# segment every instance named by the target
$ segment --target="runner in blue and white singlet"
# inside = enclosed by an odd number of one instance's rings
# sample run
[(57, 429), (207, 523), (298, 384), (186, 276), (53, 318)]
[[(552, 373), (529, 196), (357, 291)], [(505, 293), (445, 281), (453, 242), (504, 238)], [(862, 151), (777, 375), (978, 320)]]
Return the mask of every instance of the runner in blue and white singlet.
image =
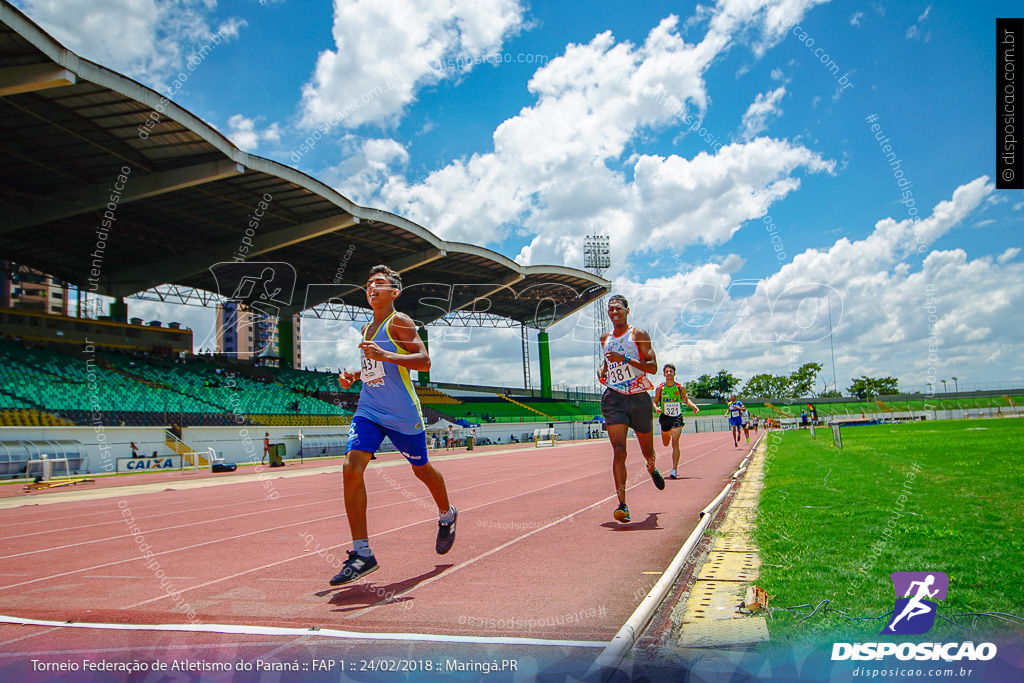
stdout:
[(740, 432), (741, 428), (746, 437), (749, 444), (749, 431), (745, 417), (747, 410), (742, 402), (738, 400), (735, 395), (731, 395), (729, 403), (726, 410), (728, 415), (732, 434), (734, 439), (734, 448), (739, 446)]
[[(361, 373), (362, 387), (355, 417), (363, 417), (387, 429), (410, 435), (422, 432), (424, 428), (420, 402), (410, 379), (408, 369), (393, 363), (369, 359), (361, 352)], [(407, 351), (396, 343), (389, 332), (389, 326), (397, 313), (393, 313), (377, 329), (369, 339), (364, 336), (364, 341), (372, 342), (385, 351), (402, 355), (409, 355)]]
[(431, 365), (429, 355), (410, 317), (395, 311), (394, 304), (401, 292), (401, 275), (390, 268), (380, 265), (371, 269), (366, 288), (367, 301), (373, 311), (373, 319), (362, 328), (362, 341), (359, 345), (361, 366), (357, 372), (343, 371), (339, 376), (339, 385), (346, 390), (358, 379), (362, 382), (359, 404), (350, 426), (343, 475), (346, 511), (354, 545), (339, 573), (329, 581), (332, 586), (343, 585), (363, 577), (380, 567), (369, 545), (367, 517), (367, 497), (363, 471), (387, 437), (412, 466), (414, 475), (426, 485), (438, 507), (439, 519), (435, 548), (436, 554), (447, 554), (455, 540), (457, 509), (449, 503), (444, 478), (427, 459), (426, 439), (419, 400), (408, 374), (408, 370), (427, 371)]

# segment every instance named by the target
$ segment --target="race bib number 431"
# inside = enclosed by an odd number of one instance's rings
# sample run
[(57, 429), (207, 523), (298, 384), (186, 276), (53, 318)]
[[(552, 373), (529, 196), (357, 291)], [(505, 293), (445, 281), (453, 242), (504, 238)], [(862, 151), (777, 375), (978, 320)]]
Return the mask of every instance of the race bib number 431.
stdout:
[(363, 356), (361, 361), (362, 365), (361, 376), (361, 380), (366, 383), (380, 381), (384, 380), (385, 374), (383, 365), (381, 361), (373, 360)]

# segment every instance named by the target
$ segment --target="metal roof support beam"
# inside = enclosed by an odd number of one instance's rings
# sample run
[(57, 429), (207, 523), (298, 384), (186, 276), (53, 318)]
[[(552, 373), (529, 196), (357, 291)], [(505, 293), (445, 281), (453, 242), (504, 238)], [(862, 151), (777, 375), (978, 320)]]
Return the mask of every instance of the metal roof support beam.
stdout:
[[(485, 312), (490, 309), (490, 305), (481, 311), (477, 311), (476, 304), (481, 301), (487, 300), (495, 294), (525, 279), (524, 275), (520, 273), (513, 273), (502, 278), (496, 283), (487, 283), (495, 285), (492, 288), (479, 295), (474, 297), (460, 305), (450, 308), (449, 313), (472, 307), (473, 312)], [(461, 285), (454, 285), (456, 291)]]
[(317, 237), (343, 230), (358, 223), (357, 219), (346, 212), (335, 216), (258, 234), (251, 238), (247, 237), (241, 232), (237, 241), (210, 246), (203, 257), (196, 259), (169, 258), (159, 262), (147, 264), (112, 274), (112, 281), (127, 283), (112, 287), (112, 296), (126, 296), (140, 290), (168, 283), (179, 282), (207, 270), (215, 264), (235, 260), (245, 239), (249, 241), (244, 244), (249, 248), (243, 255), (247, 262), (257, 261), (260, 255)]
[(0, 68), (0, 97), (77, 84), (77, 79), (74, 73), (54, 63), (46, 63), (14, 67)]
[(105, 208), (111, 201), (111, 196), (117, 194), (116, 204), (122, 204), (202, 184), (240, 175), (245, 171), (245, 167), (230, 160), (225, 160), (139, 176), (128, 175), (126, 181), (120, 181), (116, 175), (105, 183), (41, 197), (33, 201), (34, 207), (15, 212), (0, 224), (0, 235), (35, 225), (39, 225)]
[(281, 306), (281, 316), (298, 314), (308, 310), (313, 312), (312, 317), (330, 317), (336, 320), (355, 320), (355, 318), (341, 317), (331, 309), (336, 309), (339, 305), (346, 307), (342, 302), (346, 296), (364, 289), (361, 285), (338, 283), (309, 283), (303, 303), (295, 301), (289, 306)]
[(398, 272), (403, 273), (413, 269), (430, 263), (446, 256), (448, 252), (442, 249), (436, 248), (430, 248), (395, 260), (390, 263), (389, 267)]

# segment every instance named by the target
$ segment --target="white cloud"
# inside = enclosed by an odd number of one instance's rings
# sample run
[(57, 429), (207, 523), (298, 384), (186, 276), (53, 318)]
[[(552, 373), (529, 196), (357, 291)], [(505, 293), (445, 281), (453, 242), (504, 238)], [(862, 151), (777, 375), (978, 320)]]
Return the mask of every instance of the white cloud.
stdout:
[[(601, 33), (585, 44), (569, 44), (564, 53), (536, 72), (528, 84), (538, 101), (496, 128), (493, 151), (454, 161), (419, 182), (409, 182), (392, 170), (372, 198), (363, 177), (347, 180), (339, 190), (346, 194), (357, 192), (370, 202), (424, 225), (445, 239), (491, 244), (502, 241), (512, 232), (537, 236), (516, 258), (522, 263), (580, 263), (578, 242), (581, 235), (615, 226), (613, 250), (623, 256), (652, 245), (652, 231), (659, 239), (679, 231), (673, 224), (685, 218), (711, 218), (708, 227), (690, 228), (685, 241), (717, 242), (727, 238), (742, 222), (797, 187), (800, 181), (787, 175), (802, 168), (815, 172), (832, 170), (832, 164), (801, 147), (772, 141), (721, 149), (720, 136), (727, 131), (709, 131), (701, 119), (709, 102), (703, 72), (730, 43), (731, 31), (761, 21), (736, 2), (724, 2), (709, 20), (709, 29), (699, 44), (687, 43), (678, 32), (678, 18), (670, 15), (653, 28), (641, 45), (616, 41), (610, 32)], [(676, 158), (636, 157), (633, 182), (615, 168), (630, 145), (645, 131), (671, 128), (699, 136), (706, 148), (720, 151), (690, 161)], [(695, 205), (680, 213), (664, 192), (676, 193), (691, 164), (708, 174), (696, 182), (710, 197), (704, 207)]]
[(356, 153), (352, 154), (336, 167), (330, 170), (330, 176), (344, 179), (344, 189), (341, 193), (358, 203), (394, 212), (393, 207), (381, 205), (374, 197), (377, 190), (391, 178), (393, 168), (403, 166), (409, 159), (408, 153), (400, 143), (392, 139), (368, 139), (360, 142)]
[(16, 3), (23, 11), (60, 42), (81, 56), (123, 73), (160, 90), (186, 65), (186, 61), (205, 45), (217, 48), (209, 39), (216, 32), (223, 41), (236, 38), (246, 22), (233, 16), (213, 28), (209, 23), (215, 3), (192, 0), (109, 0), (100, 4), (89, 0), (24, 0)]
[(257, 119), (250, 119), (240, 114), (236, 114), (228, 119), (228, 130), (227, 137), (237, 146), (244, 151), (249, 152), (256, 151), (261, 141), (275, 143), (280, 140), (280, 128), (277, 122), (273, 123), (262, 130), (257, 130), (257, 123), (264, 117), (257, 117)]
[(767, 129), (767, 121), (769, 117), (777, 117), (783, 113), (780, 104), (782, 98), (786, 93), (785, 86), (781, 86), (771, 92), (758, 94), (742, 117), (742, 123), (743, 129), (740, 133), (740, 140), (749, 140)]
[[(1019, 330), (1024, 328), (1024, 310), (1015, 304), (1024, 294), (1024, 264), (1016, 260), (1022, 250), (1012, 247), (996, 258), (987, 256), (970, 260), (963, 249), (928, 251), (935, 239), (967, 223), (995, 188), (984, 176), (958, 188), (919, 222), (882, 218), (867, 237), (860, 240), (839, 239), (827, 250), (807, 249), (765, 282), (736, 281), (728, 257), (723, 264), (708, 264), (667, 277), (615, 281), (614, 289), (630, 298), (631, 322), (652, 332), (660, 362), (676, 362), (684, 379), (725, 368), (745, 379), (762, 372), (788, 374), (791, 363), (820, 362), (829, 367), (827, 301), (831, 297), (839, 386), (845, 390), (853, 376), (898, 375), (903, 389), (923, 390), (930, 377), (958, 377), (962, 385), (991, 378), (981, 375), (980, 365), (994, 362), (1016, 377), (1024, 375), (1024, 362), (1019, 353)], [(586, 332), (558, 325), (553, 329), (553, 364), (586, 352)], [(570, 384), (591, 385), (590, 363), (581, 363), (575, 375), (562, 375)], [(804, 294), (813, 299), (800, 305)]]
[(997, 259), (997, 261), (1001, 266), (1014, 260), (1021, 253), (1021, 249), (1016, 247), (1006, 249)]
[[(933, 5), (929, 5), (918, 18), (917, 23), (908, 28), (905, 38), (909, 40), (918, 38), (922, 33), (921, 25), (928, 17)], [(925, 35), (925, 42), (930, 41), (930, 33)]]
[(856, 11), (850, 18), (850, 25), (855, 26), (860, 26), (863, 18), (865, 14), (863, 11)]
[(391, 125), (399, 119), (405, 106), (414, 101), (418, 88), (458, 75), (459, 71), (443, 68), (447, 59), (470, 61), (494, 55), (505, 40), (522, 28), (524, 8), (515, 0), (335, 0), (333, 37), (336, 49), (321, 51), (311, 80), (303, 88), (301, 119), (303, 125), (314, 128), (349, 108), (342, 125), (349, 128), (371, 122)]
[[(778, 2), (764, 3), (757, 0), (725, 0), (718, 5), (728, 5), (736, 23), (756, 12), (760, 22), (761, 34), (752, 47), (755, 54), (759, 57), (784, 38), (791, 29), (802, 20), (805, 13), (812, 8), (829, 0), (779, 0)], [(764, 4), (770, 5), (765, 10), (761, 9)]]

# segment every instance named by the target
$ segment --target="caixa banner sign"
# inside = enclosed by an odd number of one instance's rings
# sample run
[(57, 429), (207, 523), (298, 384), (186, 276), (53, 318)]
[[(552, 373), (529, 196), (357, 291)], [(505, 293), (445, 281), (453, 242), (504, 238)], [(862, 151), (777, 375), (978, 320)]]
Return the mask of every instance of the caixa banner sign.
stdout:
[(181, 470), (181, 457), (176, 455), (174, 456), (167, 456), (136, 458), (123, 458), (117, 460), (117, 472), (134, 472), (168, 470)]

